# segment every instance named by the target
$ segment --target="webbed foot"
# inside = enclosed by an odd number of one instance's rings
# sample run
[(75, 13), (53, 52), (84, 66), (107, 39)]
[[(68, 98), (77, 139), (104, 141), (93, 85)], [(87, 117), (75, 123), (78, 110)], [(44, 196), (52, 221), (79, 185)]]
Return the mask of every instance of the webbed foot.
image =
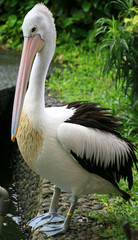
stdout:
[(53, 222), (62, 222), (64, 221), (64, 217), (56, 213), (46, 213), (39, 215), (32, 219), (28, 222), (28, 226), (32, 227), (34, 230), (39, 227), (43, 225), (43, 224), (47, 224)]
[(64, 223), (62, 224), (50, 224), (45, 226), (40, 229), (40, 232), (42, 232), (48, 235), (49, 236), (53, 236), (58, 234), (65, 233), (68, 229), (69, 225), (65, 225)]

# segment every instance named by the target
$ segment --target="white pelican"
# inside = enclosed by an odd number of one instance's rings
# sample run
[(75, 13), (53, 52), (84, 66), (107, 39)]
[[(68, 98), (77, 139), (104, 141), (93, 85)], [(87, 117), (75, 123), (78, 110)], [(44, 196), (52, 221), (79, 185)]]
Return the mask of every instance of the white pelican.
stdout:
[[(119, 126), (118, 120), (109, 113), (106, 108), (101, 108), (94, 103), (80, 102), (73, 102), (61, 107), (45, 108), (44, 96), (45, 80), (49, 66), (53, 56), (56, 44), (56, 31), (54, 21), (52, 14), (44, 4), (36, 4), (25, 17), (22, 28), (24, 37), (24, 43), (20, 66), (17, 81), (12, 118), (12, 133), (11, 137), (12, 141), (17, 138), (18, 145), (24, 159), (30, 167), (39, 175), (48, 179), (55, 184), (55, 190), (48, 214), (43, 214), (31, 220), (28, 224), (35, 229), (45, 223), (45, 225), (39, 230), (49, 235), (53, 235), (66, 232), (69, 226), (71, 218), (77, 202), (78, 197), (82, 194), (90, 194), (95, 193), (104, 194), (113, 193), (119, 195), (127, 200), (130, 198), (129, 194), (121, 190), (116, 183), (122, 178), (127, 179), (130, 190), (133, 184), (132, 169), (133, 161), (136, 165), (136, 157), (134, 153), (134, 148), (130, 141), (121, 136), (118, 131)], [(65, 219), (57, 213), (58, 206), (58, 202), (61, 190), (72, 193), (70, 208)], [(65, 221), (60, 224), (51, 224), (51, 222), (59, 222)], [(29, 85), (26, 93), (28, 80), (29, 80)]]

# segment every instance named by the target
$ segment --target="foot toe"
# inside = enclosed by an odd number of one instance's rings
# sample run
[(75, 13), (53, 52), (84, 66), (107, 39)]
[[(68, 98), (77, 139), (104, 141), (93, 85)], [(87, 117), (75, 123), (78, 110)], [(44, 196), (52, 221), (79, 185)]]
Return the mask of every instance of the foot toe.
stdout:
[(47, 224), (53, 222), (62, 222), (64, 221), (64, 217), (56, 213), (54, 214), (48, 213), (47, 213), (37, 216), (29, 221), (28, 224), (28, 226), (32, 227), (34, 230), (39, 227), (45, 224)]
[(66, 232), (68, 228), (63, 225), (65, 224), (50, 224), (48, 225), (47, 225), (41, 228), (40, 231), (41, 232), (42, 232), (48, 235), (49, 236), (53, 236), (58, 234), (65, 233)]

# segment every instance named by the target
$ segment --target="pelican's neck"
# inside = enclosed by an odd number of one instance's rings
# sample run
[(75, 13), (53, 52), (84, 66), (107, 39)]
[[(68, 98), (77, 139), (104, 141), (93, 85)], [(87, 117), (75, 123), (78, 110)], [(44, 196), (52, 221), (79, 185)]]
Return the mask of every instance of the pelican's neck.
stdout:
[(29, 103), (32, 110), (33, 112), (37, 108), (41, 109), (45, 107), (44, 95), (45, 89), (45, 81), (49, 66), (52, 59), (55, 48), (55, 47), (54, 43), (49, 49), (48, 46), (44, 45), (46, 46), (36, 55), (32, 68), (32, 70), (30, 76), (29, 84), (28, 89), (26, 93), (25, 100), (25, 105), (28, 108)]

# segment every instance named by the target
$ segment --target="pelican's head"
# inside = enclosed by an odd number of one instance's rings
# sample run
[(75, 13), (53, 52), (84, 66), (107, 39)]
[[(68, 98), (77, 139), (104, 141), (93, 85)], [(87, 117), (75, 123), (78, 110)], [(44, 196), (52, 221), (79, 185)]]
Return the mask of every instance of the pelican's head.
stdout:
[(41, 3), (42, 4), (36, 4), (27, 14), (24, 19), (24, 21), (22, 27), (24, 37), (31, 38), (29, 37), (34, 37), (37, 35), (39, 35), (42, 40), (46, 43), (49, 44), (49, 40), (55, 42), (56, 38), (56, 33), (54, 21), (52, 14), (49, 10), (45, 5)]
[(54, 53), (56, 42), (56, 33), (54, 21), (52, 14), (44, 4), (36, 4), (27, 14), (24, 19), (24, 21), (22, 27), (24, 39), (24, 43), (21, 60), (18, 75), (14, 100), (13, 112), (12, 117), (12, 121), (11, 140), (14, 141), (17, 133), (19, 123), (23, 105), (25, 93), (26, 91), (27, 85), (29, 78), (34, 57), (37, 53), (40, 54), (44, 52), (44, 53), (48, 55), (49, 56), (45, 56), (49, 59), (49, 63), (51, 61)]

